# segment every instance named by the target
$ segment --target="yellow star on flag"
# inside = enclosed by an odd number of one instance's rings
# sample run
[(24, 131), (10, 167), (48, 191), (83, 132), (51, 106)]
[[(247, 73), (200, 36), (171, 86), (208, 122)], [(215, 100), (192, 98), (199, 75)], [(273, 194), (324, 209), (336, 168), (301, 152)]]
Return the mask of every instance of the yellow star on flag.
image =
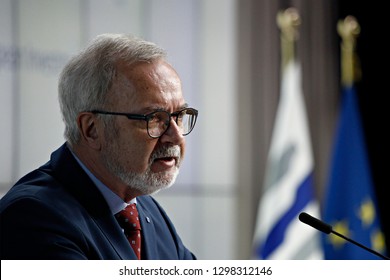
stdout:
[(375, 210), (374, 205), (371, 199), (366, 199), (362, 204), (360, 207), (358, 216), (359, 216), (362, 221), (363, 225), (364, 226), (366, 227), (370, 226), (373, 222), (375, 218)]
[(379, 231), (380, 230), (375, 230), (371, 235), (371, 242), (373, 249), (379, 252), (384, 252), (385, 248), (385, 238), (383, 232)]
[[(348, 225), (349, 224), (345, 221), (339, 221), (335, 223), (334, 223), (332, 227), (333, 227), (334, 231), (339, 233), (343, 235), (348, 237), (350, 235)], [(331, 243), (335, 249), (338, 249), (343, 246), (346, 242), (344, 239), (336, 235), (331, 234), (330, 236), (329, 234), (329, 239)]]

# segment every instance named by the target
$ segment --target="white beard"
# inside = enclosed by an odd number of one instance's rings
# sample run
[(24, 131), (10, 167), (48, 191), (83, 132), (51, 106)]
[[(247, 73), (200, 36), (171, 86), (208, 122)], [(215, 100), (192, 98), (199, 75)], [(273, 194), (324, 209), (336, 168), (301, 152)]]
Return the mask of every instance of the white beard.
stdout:
[[(167, 189), (173, 185), (179, 173), (179, 168), (181, 160), (180, 156), (181, 154), (181, 150), (179, 146), (175, 146), (163, 147), (153, 153), (148, 164), (146, 171), (142, 173), (138, 173), (124, 170), (123, 166), (120, 165), (117, 160), (119, 150), (112, 146), (104, 152), (102, 156), (106, 167), (109, 171), (117, 177), (130, 188), (136, 190), (145, 195), (156, 193), (163, 189)], [(155, 159), (161, 157), (175, 157), (177, 160), (174, 172), (170, 171), (166, 171), (155, 173), (151, 171), (151, 165)]]

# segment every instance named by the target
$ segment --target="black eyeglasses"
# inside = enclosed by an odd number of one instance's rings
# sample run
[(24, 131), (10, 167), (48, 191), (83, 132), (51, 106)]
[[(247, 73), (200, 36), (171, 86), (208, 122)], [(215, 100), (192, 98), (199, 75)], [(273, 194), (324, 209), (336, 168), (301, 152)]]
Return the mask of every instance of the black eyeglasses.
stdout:
[(170, 113), (164, 110), (158, 110), (153, 112), (149, 114), (141, 115), (143, 114), (133, 114), (127, 113), (111, 112), (99, 110), (93, 110), (89, 111), (90, 113), (97, 114), (114, 115), (125, 116), (129, 119), (136, 120), (142, 120), (146, 121), (147, 125), (147, 129), (148, 135), (152, 138), (158, 138), (164, 134), (168, 129), (170, 125), (171, 121), (171, 117), (175, 117), (175, 121), (180, 130), (181, 134), (184, 136), (189, 134), (193, 129), (197, 120), (198, 112), (196, 109), (190, 108), (185, 108), (176, 112)]

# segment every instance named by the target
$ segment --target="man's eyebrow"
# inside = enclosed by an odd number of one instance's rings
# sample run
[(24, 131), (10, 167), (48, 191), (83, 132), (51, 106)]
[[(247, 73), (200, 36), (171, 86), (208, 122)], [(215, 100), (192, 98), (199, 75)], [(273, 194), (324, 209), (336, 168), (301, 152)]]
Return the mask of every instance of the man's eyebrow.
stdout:
[[(166, 112), (166, 108), (161, 107), (157, 106), (148, 106), (150, 107), (146, 107), (142, 109), (142, 111), (147, 112), (147, 111), (149, 112), (159, 110), (165, 110)], [(188, 108), (189, 104), (187, 103), (185, 103), (179, 107), (178, 110), (179, 110), (183, 109)]]

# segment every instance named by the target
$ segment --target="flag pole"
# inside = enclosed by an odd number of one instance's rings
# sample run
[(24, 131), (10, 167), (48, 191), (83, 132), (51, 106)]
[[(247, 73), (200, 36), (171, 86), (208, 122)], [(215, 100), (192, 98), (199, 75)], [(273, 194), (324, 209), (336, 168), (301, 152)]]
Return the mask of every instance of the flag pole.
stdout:
[(356, 47), (356, 40), (360, 33), (360, 27), (355, 17), (351, 16), (347, 16), (344, 20), (339, 20), (337, 26), (337, 30), (342, 40), (341, 45), (341, 81), (343, 86), (350, 86), (361, 78), (361, 70), (359, 66), (358, 59), (357, 55), (355, 51)]
[(296, 8), (291, 7), (283, 11), (278, 12), (277, 17), (277, 24), (280, 29), (281, 43), (281, 61), (282, 66), (281, 68), (283, 72), (283, 70), (289, 61), (295, 58), (295, 43), (298, 38), (298, 27), (301, 22), (299, 14)]

